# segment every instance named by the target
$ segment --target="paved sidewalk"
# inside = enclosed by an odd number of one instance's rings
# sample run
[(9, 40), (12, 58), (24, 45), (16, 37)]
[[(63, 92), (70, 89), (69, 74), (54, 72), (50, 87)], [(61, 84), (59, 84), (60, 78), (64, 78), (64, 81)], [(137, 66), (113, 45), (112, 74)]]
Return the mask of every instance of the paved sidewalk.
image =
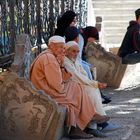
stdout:
[[(109, 136), (106, 138), (93, 138), (89, 140), (140, 140), (140, 87), (138, 87), (134, 89), (117, 90), (109, 89), (109, 88), (104, 91), (107, 94), (109, 94), (109, 96), (112, 96), (112, 101), (109, 105), (105, 105), (105, 109), (107, 113), (107, 114), (111, 116), (111, 118), (110, 122), (120, 125), (120, 129), (107, 133)], [(61, 140), (69, 140), (69, 138), (64, 138)]]

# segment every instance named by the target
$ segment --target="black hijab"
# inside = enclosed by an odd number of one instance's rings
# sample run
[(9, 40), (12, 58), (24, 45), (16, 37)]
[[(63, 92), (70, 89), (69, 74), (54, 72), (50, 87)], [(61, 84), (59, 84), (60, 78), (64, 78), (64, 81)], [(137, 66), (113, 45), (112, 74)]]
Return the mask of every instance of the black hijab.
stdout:
[(70, 25), (76, 16), (77, 16), (76, 13), (70, 10), (68, 11), (67, 11), (58, 19), (57, 24), (57, 29), (55, 31), (55, 35), (65, 36), (64, 35), (65, 29), (70, 26)]

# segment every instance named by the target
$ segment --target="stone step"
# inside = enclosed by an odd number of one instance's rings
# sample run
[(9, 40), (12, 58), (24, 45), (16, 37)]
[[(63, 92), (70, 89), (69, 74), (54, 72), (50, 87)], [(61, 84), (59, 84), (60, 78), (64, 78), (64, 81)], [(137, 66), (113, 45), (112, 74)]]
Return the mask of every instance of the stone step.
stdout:
[(119, 7), (124, 8), (124, 7), (136, 9), (137, 8), (139, 8), (140, 2), (139, 0), (137, 3), (123, 2), (116, 2), (110, 1), (109, 3), (107, 2), (103, 2), (97, 1), (99, 2), (94, 1), (96, 2), (93, 2), (93, 7), (96, 8), (104, 8), (102, 9), (111, 8), (115, 8)]
[(111, 9), (113, 8), (103, 9), (101, 10), (100, 8), (96, 8), (95, 10), (94, 8), (95, 15), (100, 15), (101, 16), (108, 15), (112, 14), (110, 15), (118, 14), (119, 15), (124, 14), (128, 14), (128, 13), (132, 15), (133, 14), (134, 15), (135, 8), (134, 10), (134, 8), (128, 9), (130, 8), (119, 8)]
[[(124, 27), (119, 27), (113, 26), (115, 27), (106, 27), (106, 30), (110, 30), (108, 29), (115, 30), (121, 30), (122, 29), (123, 31)], [(124, 28), (127, 29), (127, 27)]]
[(122, 0), (124, 1), (120, 0), (112, 0), (114, 1), (108, 0), (93, 0), (93, 3), (109, 3), (107, 4), (112, 3), (138, 3), (140, 1), (138, 0)]
[(121, 27), (125, 29), (127, 28), (129, 24), (128, 21), (123, 21), (125, 22), (121, 21), (123, 22), (111, 21), (104, 21), (103, 23), (104, 29), (107, 27)]
[[(108, 20), (112, 21), (113, 20), (117, 20), (118, 21), (119, 20), (124, 21), (125, 20), (126, 21), (135, 20), (135, 15), (134, 14), (130, 15), (127, 14), (123, 15), (125, 14), (121, 15), (110, 15), (102, 16), (102, 18), (104, 21), (108, 21)], [(96, 16), (97, 16), (97, 15), (96, 14)]]
[(121, 44), (122, 41), (127, 30), (128, 24), (129, 26), (129, 21), (134, 20), (135, 20), (135, 13), (134, 13), (136, 9), (140, 7), (140, 0), (112, 0), (93, 0), (92, 3), (95, 15), (95, 17), (99, 16), (102, 17), (102, 30), (104, 34), (102, 40), (104, 40), (105, 45), (111, 46), (114, 44)]
[(121, 43), (112, 43), (114, 44), (110, 43), (108, 43), (105, 45), (109, 48), (117, 48), (121, 46)]
[(127, 31), (125, 28), (105, 28), (104, 31), (106, 34), (111, 34), (109, 33), (113, 34), (117, 34), (124, 33)]
[(108, 37), (113, 37), (113, 36), (118, 37), (119, 37), (125, 34), (126, 33), (119, 33), (115, 34), (112, 36), (112, 34), (110, 33), (106, 34), (105, 33), (105, 37), (110, 38)]
[(105, 38), (105, 43), (116, 44), (121, 43), (124, 37), (124, 35), (122, 34), (116, 34), (115, 35), (111, 35), (109, 36), (108, 34)]

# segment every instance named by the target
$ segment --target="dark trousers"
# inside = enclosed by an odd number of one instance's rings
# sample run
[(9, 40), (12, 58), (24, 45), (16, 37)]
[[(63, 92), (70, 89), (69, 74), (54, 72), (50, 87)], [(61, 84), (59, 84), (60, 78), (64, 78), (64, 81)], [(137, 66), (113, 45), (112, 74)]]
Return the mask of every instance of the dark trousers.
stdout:
[(134, 54), (129, 54), (123, 58), (122, 59), (122, 63), (125, 64), (135, 64), (140, 62), (140, 53), (132, 53)]

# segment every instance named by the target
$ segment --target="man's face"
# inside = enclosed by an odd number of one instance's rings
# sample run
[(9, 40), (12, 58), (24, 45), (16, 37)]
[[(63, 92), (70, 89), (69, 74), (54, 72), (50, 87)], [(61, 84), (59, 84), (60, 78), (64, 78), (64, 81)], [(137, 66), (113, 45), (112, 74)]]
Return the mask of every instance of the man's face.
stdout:
[(70, 47), (66, 52), (66, 56), (70, 59), (74, 61), (76, 61), (77, 58), (79, 53), (79, 48), (76, 46), (72, 46), (74, 47)]
[(58, 56), (64, 56), (65, 54), (65, 43), (51, 43), (50, 46), (50, 48), (55, 56), (57, 57)]

